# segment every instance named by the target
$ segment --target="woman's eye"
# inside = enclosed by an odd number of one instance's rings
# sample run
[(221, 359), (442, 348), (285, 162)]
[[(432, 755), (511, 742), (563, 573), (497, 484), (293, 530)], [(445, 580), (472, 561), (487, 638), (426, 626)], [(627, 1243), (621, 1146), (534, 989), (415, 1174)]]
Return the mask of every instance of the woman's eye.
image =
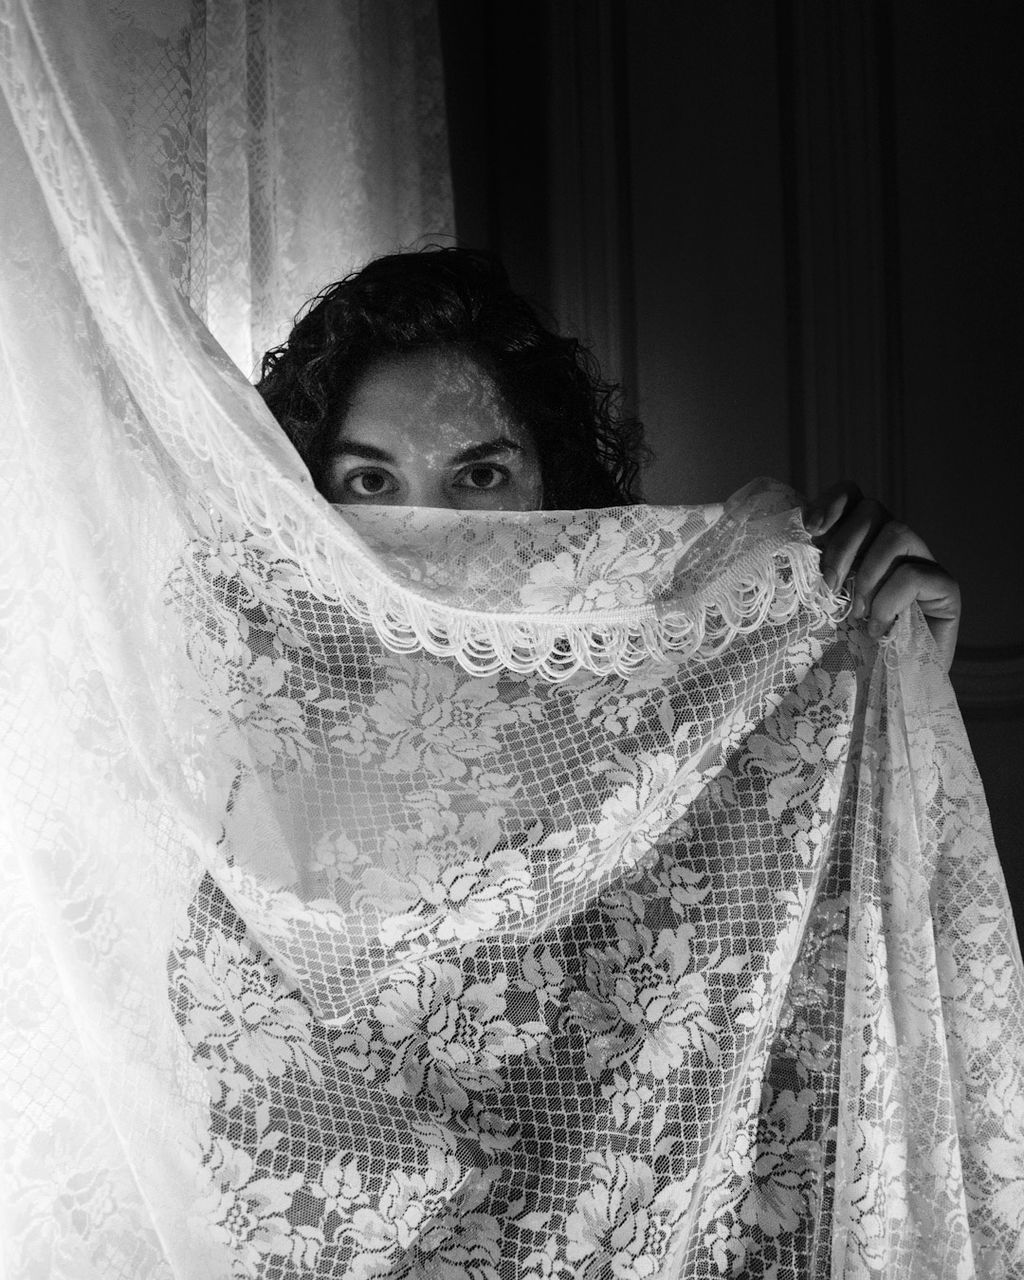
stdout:
[(379, 470), (365, 470), (349, 474), (345, 479), (345, 485), (356, 497), (371, 498), (395, 492), (398, 487), (391, 476), (386, 472)]
[(497, 488), (508, 480), (509, 475), (506, 469), (492, 464), (475, 464), (460, 472), (455, 482), (457, 486), (481, 490), (487, 490)]

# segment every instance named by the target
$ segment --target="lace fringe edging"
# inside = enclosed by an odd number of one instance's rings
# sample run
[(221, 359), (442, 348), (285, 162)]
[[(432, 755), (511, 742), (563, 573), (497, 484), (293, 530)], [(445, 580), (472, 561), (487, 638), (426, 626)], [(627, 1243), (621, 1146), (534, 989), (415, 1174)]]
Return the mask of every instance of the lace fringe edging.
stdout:
[(711, 659), (723, 653), (739, 635), (755, 631), (765, 623), (784, 624), (804, 610), (810, 617), (811, 630), (843, 620), (851, 606), (847, 595), (831, 591), (819, 572), (819, 550), (809, 543), (786, 540), (748, 552), (706, 590), (619, 610), (593, 610), (549, 620), (544, 614), (483, 612), (433, 601), (380, 575), (377, 565), (367, 580), (365, 561), (358, 579), (353, 564), (332, 556), (335, 582), (343, 587), (339, 602), (355, 618), (373, 627), (383, 645), (394, 653), (426, 652), (454, 659), (471, 674), (487, 675), (503, 669), (562, 682), (583, 669), (599, 675), (627, 676), (645, 664)]

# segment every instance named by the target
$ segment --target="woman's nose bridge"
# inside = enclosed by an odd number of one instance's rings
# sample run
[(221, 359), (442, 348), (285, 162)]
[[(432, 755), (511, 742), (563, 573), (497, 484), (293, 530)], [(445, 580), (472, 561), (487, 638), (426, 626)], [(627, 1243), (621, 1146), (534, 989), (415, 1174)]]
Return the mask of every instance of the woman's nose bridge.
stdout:
[(451, 493), (446, 489), (444, 471), (431, 465), (428, 459), (419, 466), (410, 469), (407, 481), (407, 504), (411, 506), (455, 508), (457, 504), (453, 501)]

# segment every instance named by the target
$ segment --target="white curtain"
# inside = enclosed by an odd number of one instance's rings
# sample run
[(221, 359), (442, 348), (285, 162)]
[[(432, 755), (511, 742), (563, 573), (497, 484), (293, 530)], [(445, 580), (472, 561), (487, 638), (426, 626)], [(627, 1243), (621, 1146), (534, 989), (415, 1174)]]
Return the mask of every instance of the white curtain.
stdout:
[(253, 372), (263, 352), (283, 340), (302, 301), (371, 258), (434, 237), (451, 237), (453, 222), (439, 36), (433, 0), (108, 0), (106, 16), (107, 52), (100, 69), (107, 102), (122, 128), (129, 162), (141, 191), (149, 238), (161, 247), (165, 268), (204, 322), (244, 372)]
[(153, 83), (141, 51), (181, 49), (181, 29), (156, 5), (99, 24), (86, 0), (0, 0), (0, 938), (0, 1259), (11, 1280), (658, 1280), (758, 1277), (774, 1280), (1014, 1280), (1024, 1272), (1024, 974), (979, 781), (952, 692), (920, 611), (908, 611), (887, 640), (875, 643), (823, 581), (794, 493), (757, 481), (720, 506), (503, 513), (330, 507), (250, 384), (181, 298), (202, 296), (188, 270), (193, 194), (172, 207), (157, 181), (141, 202), (124, 152), (125, 119), (137, 159), (157, 139), (131, 86)]

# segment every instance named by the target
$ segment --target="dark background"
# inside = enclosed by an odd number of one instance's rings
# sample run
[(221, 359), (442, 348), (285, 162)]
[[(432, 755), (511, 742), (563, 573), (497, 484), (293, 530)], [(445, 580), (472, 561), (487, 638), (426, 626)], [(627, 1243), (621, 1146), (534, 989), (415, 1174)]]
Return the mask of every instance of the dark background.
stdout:
[(1024, 185), (1024, 29), (1018, 1), (844, 0), (440, 0), (458, 234), (462, 242), (500, 252), (516, 285), (588, 341), (644, 420), (658, 460), (645, 485), (649, 502), (719, 501), (756, 475), (774, 475), (809, 495), (850, 477), (913, 527), (963, 586), (964, 615), (953, 679), (983, 780), (1019, 926), (1024, 925), (1024, 569), (1022, 563), (1024, 344), (1021, 237)]

